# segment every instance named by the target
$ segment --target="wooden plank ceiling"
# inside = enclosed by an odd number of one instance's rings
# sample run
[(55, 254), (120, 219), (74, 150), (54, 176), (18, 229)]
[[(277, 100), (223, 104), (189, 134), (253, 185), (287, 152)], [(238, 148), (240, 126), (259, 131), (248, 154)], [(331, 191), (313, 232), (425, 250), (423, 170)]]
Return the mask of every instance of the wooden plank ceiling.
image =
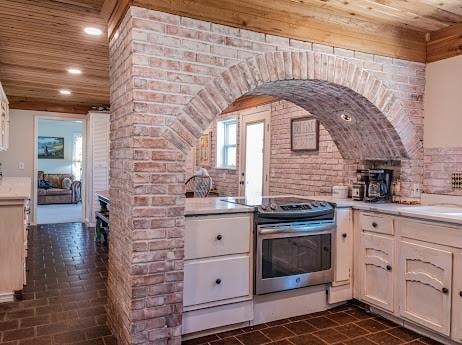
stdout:
[[(462, 53), (462, 0), (228, 0), (0, 0), (0, 77), (13, 108), (82, 112), (86, 112), (92, 105), (109, 104), (109, 87), (107, 34), (113, 34), (126, 10), (131, 5), (143, 7), (241, 28), (366, 52), (421, 62), (432, 61)], [(99, 37), (86, 36), (83, 32), (85, 26), (109, 27), (109, 32)], [(79, 76), (69, 75), (66, 70), (72, 66), (82, 69), (83, 74)], [(63, 96), (58, 93), (61, 88), (73, 91), (71, 95)], [(255, 104), (253, 100), (245, 99), (240, 104)]]
[[(85, 113), (93, 106), (109, 103), (108, 51), (106, 25), (100, 14), (104, 0), (0, 0), (0, 78), (8, 97), (11, 108), (15, 108), (78, 113)], [(102, 36), (91, 36), (84, 33), (84, 27), (96, 27), (103, 30)], [(82, 75), (71, 75), (66, 71), (70, 68), (76, 68), (82, 71)], [(71, 90), (71, 95), (62, 95), (58, 92), (62, 89)]]

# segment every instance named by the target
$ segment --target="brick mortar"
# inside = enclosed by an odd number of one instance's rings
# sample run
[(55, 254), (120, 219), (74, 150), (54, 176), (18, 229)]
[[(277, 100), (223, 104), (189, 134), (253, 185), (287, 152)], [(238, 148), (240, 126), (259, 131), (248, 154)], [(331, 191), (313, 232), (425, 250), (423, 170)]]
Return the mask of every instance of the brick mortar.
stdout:
[[(109, 320), (121, 344), (179, 344), (181, 340), (183, 273), (183, 259), (185, 155), (200, 135), (224, 108), (246, 90), (264, 84), (262, 78), (266, 80), (262, 58), (290, 59), (286, 52), (301, 52), (298, 62), (281, 71), (282, 63), (271, 72), (283, 76), (275, 79), (301, 78), (304, 73), (300, 68), (308, 54), (312, 54), (318, 67), (305, 73), (315, 73), (311, 77), (349, 85), (384, 110), (393, 126), (388, 126), (388, 121), (376, 124), (375, 139), (380, 142), (397, 133), (413, 160), (402, 161), (403, 190), (412, 182), (422, 178), (423, 156), (420, 150), (425, 66), (421, 64), (381, 57), (242, 30), (140, 8), (131, 7), (110, 44), (111, 105), (113, 110), (111, 116), (111, 238), (108, 280)], [(340, 61), (346, 61), (349, 66), (336, 76), (324, 66), (338, 67)], [(332, 138), (339, 143), (346, 132), (337, 131)], [(178, 35), (193, 35), (196, 39), (192, 40)], [(388, 129), (387, 134), (380, 132), (381, 125)], [(331, 124), (327, 127), (331, 134), (335, 132)], [(389, 148), (390, 152), (398, 152), (400, 148)]]

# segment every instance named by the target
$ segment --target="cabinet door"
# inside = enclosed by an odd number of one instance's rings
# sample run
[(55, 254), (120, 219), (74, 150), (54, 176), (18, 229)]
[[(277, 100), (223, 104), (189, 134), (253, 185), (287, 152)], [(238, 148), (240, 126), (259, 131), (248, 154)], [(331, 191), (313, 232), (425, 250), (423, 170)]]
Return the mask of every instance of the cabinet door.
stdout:
[(404, 318), (408, 319), (430, 329), (449, 336), (450, 330), (451, 298), (452, 278), (452, 252), (448, 250), (440, 249), (426, 243), (418, 244), (414, 242), (401, 241), (399, 245), (399, 261), (400, 273), (398, 285), (400, 288), (400, 315)]
[(368, 303), (386, 310), (393, 312), (394, 293), (393, 264), (394, 242), (393, 238), (369, 233), (361, 233), (361, 249), (362, 253), (361, 270), (361, 299)]
[(347, 282), (350, 280), (353, 252), (353, 229), (352, 210), (344, 208), (345, 209), (339, 208), (336, 211), (337, 230), (335, 238), (335, 266), (334, 264), (335, 280), (336, 283)]
[(458, 342), (462, 342), (462, 284), (462, 253), (457, 253), (454, 258), (453, 281), (453, 288), (452, 319), (452, 339)]

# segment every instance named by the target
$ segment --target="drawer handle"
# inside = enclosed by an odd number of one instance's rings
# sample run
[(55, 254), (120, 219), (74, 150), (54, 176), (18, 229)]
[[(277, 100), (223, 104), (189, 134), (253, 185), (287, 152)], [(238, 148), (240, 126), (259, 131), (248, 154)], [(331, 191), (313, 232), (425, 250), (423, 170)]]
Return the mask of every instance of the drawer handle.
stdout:
[(442, 291), (444, 294), (448, 294), (449, 293), (449, 289), (445, 287), (444, 288), (443, 286)]
[(462, 297), (462, 291), (459, 292), (460, 297)]
[(217, 235), (216, 239), (220, 241), (221, 239), (222, 241), (223, 236), (221, 235)]
[(347, 233), (343, 233), (342, 236), (343, 238), (347, 238)]
[(218, 285), (222, 284), (220, 283), (222, 282), (220, 278), (216, 279), (215, 283)]
[(391, 265), (387, 265), (386, 268), (388, 271), (392, 271), (392, 266)]
[(372, 227), (376, 228), (378, 225), (376, 222), (373, 222), (372, 225)]

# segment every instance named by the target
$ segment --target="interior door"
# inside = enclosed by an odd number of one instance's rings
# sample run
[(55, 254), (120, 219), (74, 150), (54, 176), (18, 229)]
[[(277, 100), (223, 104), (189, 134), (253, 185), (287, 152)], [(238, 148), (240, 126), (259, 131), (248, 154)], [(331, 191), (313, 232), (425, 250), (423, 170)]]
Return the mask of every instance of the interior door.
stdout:
[(258, 199), (264, 195), (268, 195), (269, 189), (269, 162), (270, 140), (270, 111), (265, 111), (255, 114), (247, 115), (243, 114), (241, 119), (240, 138), (240, 185), (239, 192), (241, 196), (254, 199), (258, 204)]
[(361, 268), (361, 276), (362, 280), (361, 287), (361, 299), (373, 305), (384, 309), (393, 312), (394, 296), (393, 263), (394, 243), (392, 238), (386, 236), (369, 233), (362, 233), (361, 236), (362, 263)]
[(424, 326), (445, 335), (450, 335), (451, 296), (452, 284), (452, 265), (453, 255), (451, 251), (437, 248), (432, 245), (425, 243), (418, 244), (413, 242), (401, 241), (399, 245), (399, 255), (400, 275), (399, 279), (400, 289), (400, 314), (401, 316)]

